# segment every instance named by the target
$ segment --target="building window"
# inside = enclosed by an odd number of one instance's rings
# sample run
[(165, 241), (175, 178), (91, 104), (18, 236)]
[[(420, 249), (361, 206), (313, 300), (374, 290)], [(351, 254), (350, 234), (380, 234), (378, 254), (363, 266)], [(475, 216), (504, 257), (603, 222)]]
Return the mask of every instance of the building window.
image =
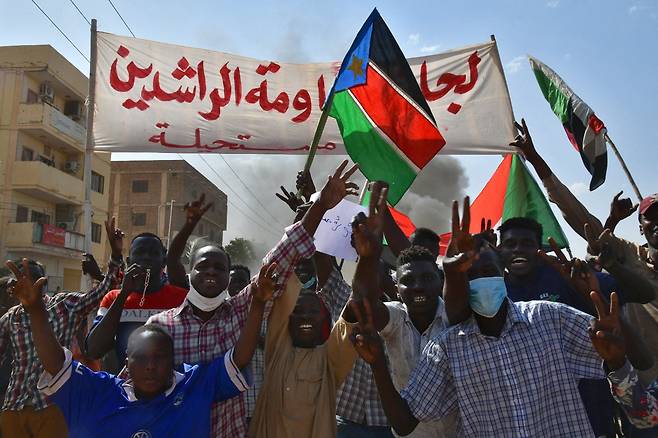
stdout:
[(96, 192), (102, 194), (104, 190), (104, 176), (92, 171), (91, 174), (91, 189)]
[(133, 213), (132, 218), (132, 225), (137, 226), (145, 226), (146, 224), (146, 213)]
[(34, 157), (34, 152), (33, 150), (23, 146), (22, 148), (21, 155), (21, 161), (33, 161)]
[(38, 103), (39, 99), (39, 98), (38, 94), (34, 91), (30, 89), (28, 89), (27, 92), (27, 96), (26, 103), (31, 104), (33, 104)]
[(132, 183), (132, 192), (135, 193), (147, 193), (148, 191), (148, 181), (146, 180), (134, 180)]
[(35, 223), (44, 224), (49, 224), (50, 222), (50, 216), (44, 213), (43, 213), (36, 211), (32, 211), (31, 214), (31, 222)]
[(28, 208), (17, 204), (16, 221), (17, 223), (21, 223), (28, 222)]
[(97, 243), (101, 243), (102, 231), (101, 225), (97, 223), (92, 222), (91, 227), (91, 238), (92, 242)]

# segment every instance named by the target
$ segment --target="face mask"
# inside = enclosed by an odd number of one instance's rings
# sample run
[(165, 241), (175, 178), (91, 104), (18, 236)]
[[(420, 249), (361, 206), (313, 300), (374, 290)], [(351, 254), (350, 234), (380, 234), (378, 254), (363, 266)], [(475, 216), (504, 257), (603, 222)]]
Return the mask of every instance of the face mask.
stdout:
[(306, 289), (315, 290), (316, 279), (317, 278), (313, 277), (312, 278), (302, 285), (302, 289)]
[(199, 309), (203, 311), (208, 312), (212, 311), (218, 308), (229, 296), (227, 289), (217, 296), (213, 297), (207, 297), (199, 293), (193, 286), (191, 281), (188, 277), (190, 288), (186, 298), (190, 303)]
[(503, 277), (484, 277), (470, 281), (469, 302), (472, 310), (479, 315), (490, 318), (496, 315), (507, 295), (507, 290)]

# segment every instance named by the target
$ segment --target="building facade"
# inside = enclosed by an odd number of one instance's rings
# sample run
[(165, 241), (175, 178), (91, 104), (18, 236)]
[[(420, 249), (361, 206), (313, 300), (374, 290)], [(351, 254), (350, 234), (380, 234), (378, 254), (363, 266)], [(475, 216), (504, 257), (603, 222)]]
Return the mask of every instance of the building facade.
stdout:
[[(25, 257), (36, 259), (44, 264), (49, 278), (49, 290), (78, 290), (81, 282), (81, 262), (84, 245), (84, 164), (86, 109), (84, 105), (88, 90), (88, 78), (49, 45), (0, 47), (0, 256), (11, 259)], [(107, 218), (109, 203), (110, 153), (95, 153), (92, 162), (92, 252), (99, 263), (104, 262), (109, 251), (103, 223)]]
[[(111, 166), (110, 193), (110, 212), (117, 220), (118, 226), (125, 232), (128, 242), (141, 232), (150, 232), (159, 235), (166, 246), (181, 228), (186, 220), (184, 209), (185, 203), (194, 201), (204, 192), (207, 201), (214, 204), (196, 227), (195, 235), (205, 237), (222, 245), (223, 233), (226, 229), (227, 213), (227, 196), (192, 166), (183, 160), (155, 160), (153, 161), (112, 161)], [(169, 220), (171, 216), (171, 228)]]

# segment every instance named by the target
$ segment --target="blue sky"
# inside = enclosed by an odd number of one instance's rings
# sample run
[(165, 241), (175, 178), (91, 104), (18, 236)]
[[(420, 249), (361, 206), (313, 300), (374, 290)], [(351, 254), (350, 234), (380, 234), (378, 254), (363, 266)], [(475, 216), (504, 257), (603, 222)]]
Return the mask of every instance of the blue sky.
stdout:
[[(451, 2), (434, 1), (324, 2), (281, 0), (275, 2), (191, 1), (186, 2), (113, 0), (137, 37), (240, 54), (246, 56), (296, 62), (326, 61), (342, 58), (356, 32), (373, 7), (377, 6), (408, 57), (488, 40), (490, 34), (495, 34), (506, 73), (515, 114), (526, 118), (538, 149), (557, 174), (597, 216), (604, 219), (607, 215), (609, 201), (619, 189), (631, 197), (632, 191), (613, 155), (609, 152), (608, 178), (604, 186), (591, 194), (587, 189), (589, 177), (567, 140), (563, 130), (540, 93), (524, 55), (531, 54), (555, 69), (594, 110), (607, 125), (610, 135), (622, 152), (644, 195), (658, 191), (654, 181), (658, 141), (658, 110), (654, 101), (658, 95), (656, 44), (658, 40), (658, 2), (651, 0), (606, 1), (592, 0), (518, 0)], [(22, 0), (6, 4), (0, 17), (0, 45), (51, 44), (85, 73), (89, 65), (54, 28), (30, 1)], [(83, 52), (88, 53), (89, 40), (88, 25), (68, 0), (36, 0)], [(86, 16), (98, 18), (100, 30), (120, 34), (129, 34), (108, 2), (77, 0), (77, 4)], [(469, 177), (468, 193), (476, 196), (499, 161), (499, 157), (459, 157)], [(617, 233), (633, 240), (641, 240), (633, 217), (620, 225)], [(236, 213), (229, 215), (229, 237), (249, 233)], [(576, 253), (583, 253), (584, 243), (564, 224)]]

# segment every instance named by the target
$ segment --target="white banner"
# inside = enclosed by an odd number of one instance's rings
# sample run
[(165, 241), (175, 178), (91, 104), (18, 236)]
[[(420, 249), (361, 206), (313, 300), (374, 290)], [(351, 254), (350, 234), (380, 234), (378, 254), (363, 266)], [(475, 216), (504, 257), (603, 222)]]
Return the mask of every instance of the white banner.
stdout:
[[(306, 154), (321, 112), (321, 108), (341, 63), (292, 64), (262, 61), (235, 55), (162, 43), (99, 32), (94, 131), (95, 149), (114, 152), (188, 152)], [(440, 152), (446, 154), (496, 154), (512, 152), (509, 144), (515, 136), (511, 105), (495, 41), (434, 55), (409, 59), (410, 63), (447, 144)], [(344, 146), (335, 120), (329, 118), (321, 140), (318, 153), (345, 154)]]

